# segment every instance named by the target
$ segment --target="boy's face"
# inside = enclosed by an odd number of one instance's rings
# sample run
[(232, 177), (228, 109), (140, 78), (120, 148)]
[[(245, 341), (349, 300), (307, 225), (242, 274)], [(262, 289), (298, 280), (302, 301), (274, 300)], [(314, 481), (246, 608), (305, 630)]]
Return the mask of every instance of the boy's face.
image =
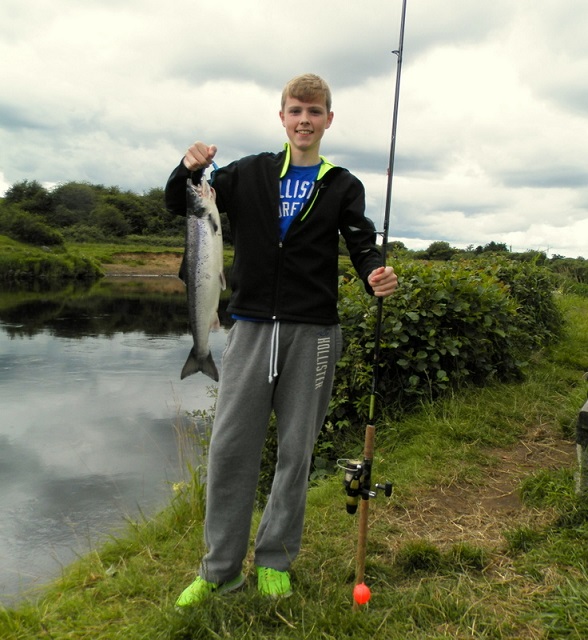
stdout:
[(292, 147), (301, 152), (318, 152), (325, 130), (329, 128), (333, 119), (333, 112), (328, 112), (324, 102), (304, 102), (292, 97), (288, 97), (280, 114), (281, 119)]

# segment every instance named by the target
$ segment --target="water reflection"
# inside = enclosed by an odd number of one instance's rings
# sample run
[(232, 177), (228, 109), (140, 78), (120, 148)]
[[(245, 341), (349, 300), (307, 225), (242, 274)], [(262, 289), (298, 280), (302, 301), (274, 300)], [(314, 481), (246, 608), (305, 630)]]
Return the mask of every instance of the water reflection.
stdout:
[[(180, 382), (179, 374), (191, 345), (183, 286), (177, 279), (127, 280), (105, 280), (88, 290), (35, 293), (21, 291), (0, 294), (0, 506), (0, 600), (9, 604), (12, 595), (57, 573), (77, 553), (85, 551), (100, 535), (122, 525), (123, 517), (136, 515), (139, 508), (149, 514), (169, 500), (171, 482), (179, 476), (175, 428), (187, 410), (210, 407), (209, 379), (199, 374)], [(213, 355), (218, 364), (225, 339), (225, 331), (212, 335)]]

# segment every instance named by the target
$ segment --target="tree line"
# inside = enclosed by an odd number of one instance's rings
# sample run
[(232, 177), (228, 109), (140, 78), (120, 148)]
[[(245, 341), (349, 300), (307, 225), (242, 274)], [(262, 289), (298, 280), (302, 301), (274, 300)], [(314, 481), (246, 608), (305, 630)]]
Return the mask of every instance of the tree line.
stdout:
[[(163, 188), (154, 188), (141, 195), (112, 186), (95, 185), (77, 182), (68, 182), (49, 190), (36, 181), (24, 180), (13, 185), (7, 190), (0, 209), (0, 232), (21, 241), (36, 244), (61, 244), (65, 240), (80, 242), (89, 241), (107, 241), (124, 238), (130, 235), (172, 237), (183, 234), (184, 220), (170, 214), (164, 206)], [(46, 237), (43, 242), (38, 242), (45, 233)]]
[(390, 255), (398, 259), (407, 258), (415, 260), (440, 261), (445, 262), (487, 256), (501, 256), (515, 261), (530, 263), (547, 268), (559, 275), (569, 283), (579, 285), (578, 292), (583, 294), (588, 293), (588, 261), (584, 257), (570, 258), (560, 255), (554, 254), (549, 258), (545, 252), (531, 250), (523, 252), (514, 252), (504, 243), (492, 241), (484, 245), (470, 245), (464, 249), (454, 248), (446, 241), (436, 241), (432, 243), (425, 250), (408, 250), (401, 241), (394, 241), (386, 244)]
[[(0, 233), (20, 241), (37, 245), (58, 245), (66, 242), (109, 242), (127, 240), (131, 237), (137, 237), (146, 241), (165, 238), (181, 245), (184, 232), (185, 218), (168, 213), (164, 203), (164, 192), (162, 188), (153, 188), (142, 194), (122, 190), (116, 186), (95, 185), (83, 182), (68, 182), (49, 190), (35, 180), (23, 180), (12, 185), (0, 202)], [(578, 283), (588, 284), (588, 261), (582, 257), (570, 258), (558, 255), (547, 257), (546, 253), (537, 251), (513, 253), (505, 243), (493, 241), (486, 244), (459, 249), (444, 241), (434, 241), (425, 250), (410, 250), (401, 241), (392, 241), (386, 246), (391, 257), (436, 261), (447, 261), (478, 256), (482, 254), (501, 254), (513, 259), (546, 266)], [(224, 240), (228, 244), (232, 243), (227, 217), (221, 213)], [(344, 243), (341, 243), (341, 253), (345, 253)]]

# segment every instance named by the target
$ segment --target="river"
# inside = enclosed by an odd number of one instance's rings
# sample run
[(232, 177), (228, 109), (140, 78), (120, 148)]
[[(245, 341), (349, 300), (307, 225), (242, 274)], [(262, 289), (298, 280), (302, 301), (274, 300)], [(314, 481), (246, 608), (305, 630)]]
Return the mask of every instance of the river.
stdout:
[[(183, 478), (178, 431), (191, 427), (187, 413), (197, 409), (209, 410), (213, 403), (209, 391), (214, 382), (200, 373), (180, 381), (180, 371), (191, 347), (184, 288), (177, 278), (107, 278), (91, 287), (47, 292), (13, 291), (0, 293), (0, 572), (0, 602), (8, 606), (57, 575), (63, 566), (98, 544), (103, 536), (120, 531), (127, 519), (152, 514), (169, 502), (173, 482)], [(225, 329), (211, 335), (212, 354), (218, 366), (226, 338)]]

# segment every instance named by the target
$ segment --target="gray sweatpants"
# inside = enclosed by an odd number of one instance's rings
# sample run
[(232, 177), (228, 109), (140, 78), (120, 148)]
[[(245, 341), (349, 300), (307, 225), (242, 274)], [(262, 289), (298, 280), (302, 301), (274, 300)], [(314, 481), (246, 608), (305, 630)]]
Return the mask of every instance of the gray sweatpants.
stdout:
[(262, 454), (272, 408), (277, 417), (278, 455), (272, 488), (257, 534), (255, 546), (255, 565), (286, 571), (300, 550), (311, 456), (329, 404), (336, 362), (341, 356), (341, 331), (339, 325), (326, 326), (294, 323), (264, 323), (237, 321), (229, 333), (223, 359), (222, 370), (208, 459), (205, 540), (208, 551), (202, 561), (200, 574), (209, 581), (222, 582), (234, 579), (241, 570), (247, 550)]

